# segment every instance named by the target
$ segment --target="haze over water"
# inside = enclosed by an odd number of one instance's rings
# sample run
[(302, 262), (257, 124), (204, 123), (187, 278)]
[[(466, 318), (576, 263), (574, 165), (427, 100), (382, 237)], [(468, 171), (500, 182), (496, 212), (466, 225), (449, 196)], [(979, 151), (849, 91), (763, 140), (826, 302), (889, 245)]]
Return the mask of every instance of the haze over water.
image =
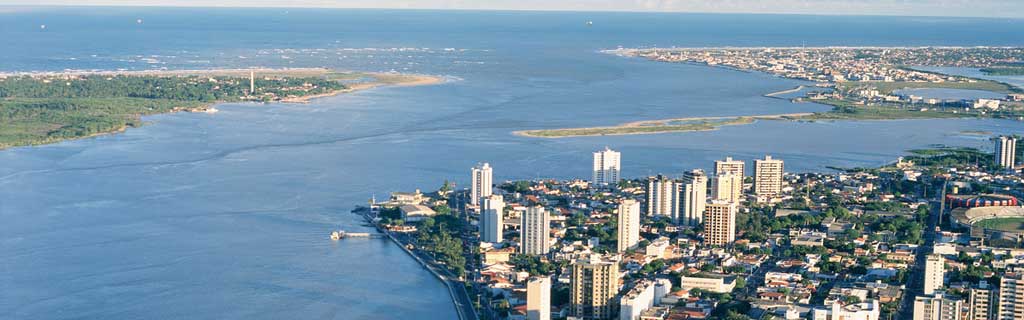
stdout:
[(389, 241), (355, 239), (332, 243), (326, 236), (333, 229), (361, 230), (360, 218), (347, 212), (373, 195), (386, 198), (388, 191), (437, 188), (445, 178), (466, 186), (470, 166), (485, 160), (495, 166), (495, 179), (589, 177), (590, 152), (606, 145), (623, 153), (623, 175), (677, 174), (729, 155), (748, 161), (768, 153), (785, 160), (788, 171), (826, 170), (825, 166), (878, 166), (909, 150), (937, 144), (988, 147), (987, 136), (961, 132), (1023, 133), (1021, 122), (993, 120), (951, 120), (803, 122), (764, 121), (715, 131), (634, 136), (538, 139), (511, 136), (513, 130), (618, 124), (630, 121), (678, 117), (790, 113), (826, 110), (824, 106), (766, 98), (761, 94), (795, 87), (803, 82), (697, 65), (659, 63), (598, 53), (619, 46), (795, 46), (1024, 45), (1024, 24), (1020, 20), (988, 19), (604, 13), (253, 9), (50, 8), (0, 13), (0, 38), (11, 45), (0, 52), (1, 71), (57, 71), (65, 69), (196, 69), (242, 67), (325, 67), (366, 71), (394, 71), (443, 75), (450, 81), (436, 86), (378, 89), (318, 100), (308, 105), (222, 104), (219, 114), (173, 114), (148, 117), (149, 125), (121, 134), (44, 146), (0, 151), (0, 313), (15, 319), (120, 318), (259, 319), (300, 318), (376, 319), (383, 318), (451, 319), (456, 316), (445, 288)]

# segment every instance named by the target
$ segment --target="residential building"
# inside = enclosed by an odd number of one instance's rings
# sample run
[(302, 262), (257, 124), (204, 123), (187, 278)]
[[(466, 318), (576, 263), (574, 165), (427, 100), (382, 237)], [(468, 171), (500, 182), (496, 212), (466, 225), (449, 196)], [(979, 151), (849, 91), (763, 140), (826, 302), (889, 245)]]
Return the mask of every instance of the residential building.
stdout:
[(914, 309), (913, 320), (961, 320), (962, 300), (953, 299), (942, 291), (937, 291), (934, 293), (915, 297), (914, 304)]
[(716, 175), (712, 184), (712, 198), (716, 200), (721, 200), (733, 202), (738, 202), (742, 200), (743, 192), (743, 176), (730, 173)]
[(880, 305), (878, 301), (874, 299), (868, 299), (866, 302), (847, 304), (840, 300), (833, 301), (831, 304), (824, 307), (818, 307), (811, 310), (811, 320), (879, 320), (880, 316)]
[(470, 204), (477, 207), (483, 199), (491, 195), (493, 191), (492, 187), (493, 183), (492, 178), (492, 169), (488, 163), (482, 163), (472, 168), (471, 195)]
[(480, 230), (480, 241), (484, 242), (499, 243), (503, 241), (503, 215), (505, 204), (501, 195), (492, 195), (484, 198), (482, 205), (479, 228)]
[(735, 223), (737, 210), (737, 203), (717, 200), (716, 200), (706, 205), (704, 213), (704, 243), (710, 245), (727, 245), (735, 242), (736, 227)]
[(606, 147), (604, 150), (595, 152), (593, 154), (593, 177), (592, 182), (597, 185), (614, 185), (618, 183), (620, 178), (620, 153), (612, 150)]
[(678, 217), (679, 201), (678, 197), (679, 189), (679, 183), (672, 179), (666, 177), (662, 175), (648, 178), (647, 197), (647, 216), (657, 216)]
[(619, 301), (619, 320), (640, 320), (644, 311), (660, 303), (660, 298), (667, 294), (671, 290), (672, 284), (670, 280), (666, 279), (651, 280), (644, 279), (637, 282), (631, 290), (622, 295)]
[(550, 320), (551, 316), (551, 279), (547, 276), (530, 278), (527, 283), (527, 307), (526, 312), (527, 316), (527, 320)]
[(923, 292), (926, 296), (932, 294), (938, 290), (941, 290), (944, 284), (944, 259), (941, 255), (931, 254), (926, 257), (924, 280), (924, 285)]
[(1024, 320), (1024, 274), (1014, 272), (1012, 273), (1006, 273), (1001, 277), (1000, 282), (996, 319), (1001, 320)]
[(702, 222), (702, 218), (707, 200), (707, 177), (701, 169), (694, 169), (696, 170), (684, 173), (680, 187), (679, 201), (680, 205), (679, 213), (680, 217), (673, 217), (675, 221), (684, 225), (697, 226)]
[(731, 157), (727, 157), (723, 160), (715, 160), (715, 169), (713, 173), (716, 176), (720, 175), (729, 174), (740, 176), (742, 178), (745, 174), (745, 163), (740, 160), (735, 160)]
[(728, 276), (719, 274), (702, 273), (689, 276), (680, 276), (680, 286), (684, 289), (688, 290), (697, 289), (719, 293), (730, 293), (735, 287), (735, 276)]
[(618, 208), (618, 214), (617, 251), (622, 252), (636, 246), (640, 238), (640, 205), (638, 201), (631, 199), (625, 199), (620, 201)]
[(619, 270), (617, 261), (606, 260), (598, 255), (593, 255), (587, 260), (580, 260), (573, 264), (571, 278), (571, 289), (570, 293), (571, 315), (579, 319), (588, 320), (610, 319), (614, 318), (615, 303), (614, 298), (618, 292)]
[(968, 309), (968, 320), (987, 320), (995, 318), (996, 296), (992, 287), (986, 281), (982, 280), (976, 285), (971, 287), (969, 293), (969, 299), (966, 306)]
[(994, 160), (996, 165), (1002, 168), (1013, 168), (1015, 164), (1016, 146), (1016, 138), (1009, 136), (1001, 136), (994, 139), (993, 140), (995, 144)]
[(766, 155), (764, 159), (759, 159), (755, 160), (754, 192), (758, 199), (773, 199), (781, 195), (784, 169), (784, 161), (777, 159), (773, 159), (770, 155)]
[(521, 253), (531, 255), (543, 255), (549, 252), (550, 216), (542, 206), (531, 206), (522, 214), (521, 233)]

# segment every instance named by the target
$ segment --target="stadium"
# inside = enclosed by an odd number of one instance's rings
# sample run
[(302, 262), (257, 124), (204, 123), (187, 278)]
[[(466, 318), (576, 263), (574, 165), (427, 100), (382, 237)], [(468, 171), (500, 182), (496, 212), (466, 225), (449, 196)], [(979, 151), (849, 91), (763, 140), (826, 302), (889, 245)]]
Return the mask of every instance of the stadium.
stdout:
[(962, 227), (969, 229), (972, 239), (982, 239), (991, 244), (1011, 245), (1015, 246), (1024, 240), (1024, 207), (1019, 206), (1018, 200), (1012, 196), (1002, 195), (987, 194), (966, 196), (960, 195), (946, 196), (947, 204), (954, 208), (951, 212), (952, 221)]

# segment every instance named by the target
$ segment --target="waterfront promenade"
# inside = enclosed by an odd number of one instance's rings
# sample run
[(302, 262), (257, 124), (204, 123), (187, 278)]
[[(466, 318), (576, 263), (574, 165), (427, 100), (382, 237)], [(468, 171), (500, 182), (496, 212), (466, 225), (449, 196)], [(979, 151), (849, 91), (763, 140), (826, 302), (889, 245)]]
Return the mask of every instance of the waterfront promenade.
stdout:
[[(460, 320), (476, 320), (480, 319), (463, 281), (453, 274), (446, 268), (438, 264), (429, 254), (410, 245), (412, 242), (411, 238), (406, 234), (392, 232), (374, 223), (374, 224), (386, 237), (392, 241), (413, 258), (446, 286), (451, 297)], [(367, 213), (362, 214), (366, 220), (373, 223), (373, 219)]]

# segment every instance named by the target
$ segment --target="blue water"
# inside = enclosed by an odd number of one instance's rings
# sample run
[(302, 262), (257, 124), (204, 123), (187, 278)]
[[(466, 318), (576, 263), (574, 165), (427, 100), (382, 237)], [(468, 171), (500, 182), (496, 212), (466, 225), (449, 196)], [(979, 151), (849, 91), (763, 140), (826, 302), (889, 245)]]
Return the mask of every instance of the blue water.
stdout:
[(1022, 134), (1021, 122), (998, 120), (928, 120), (849, 122), (795, 122), (765, 121), (713, 131), (640, 136), (533, 139), (510, 135), (513, 130), (615, 124), (629, 121), (675, 117), (782, 113), (824, 110), (823, 106), (762, 97), (766, 93), (791, 88), (803, 83), (760, 74), (690, 65), (661, 63), (604, 55), (599, 50), (625, 46), (874, 45), (1023, 45), (1021, 20), (673, 14), (343, 10), (102, 8), (0, 8), (0, 35), (10, 50), (0, 50), (0, 69), (7, 71), (314, 66), (371, 71), (401, 71), (444, 75), (450, 82), (434, 86), (378, 89), (318, 100), (308, 105), (223, 104), (217, 114), (172, 114), (147, 117), (149, 125), (120, 134), (45, 146), (0, 150), (0, 319), (192, 318), (197, 319), (335, 318), (340, 319), (451, 319), (456, 315), (444, 287), (393, 244), (377, 240), (329, 241), (326, 236), (334, 228), (361, 230), (359, 218), (346, 212), (375, 194), (383, 198), (389, 190), (434, 189), (446, 178), (466, 186), (470, 166), (488, 160), (495, 168), (495, 180), (541, 177), (568, 178), (589, 176), (590, 152), (606, 145), (623, 152), (623, 175), (633, 177), (710, 166), (712, 160), (728, 155), (747, 160), (769, 153), (784, 160), (790, 171), (824, 170), (825, 166), (873, 166), (888, 162), (909, 149), (936, 144), (988, 147), (986, 137), (960, 133), (967, 130)]

